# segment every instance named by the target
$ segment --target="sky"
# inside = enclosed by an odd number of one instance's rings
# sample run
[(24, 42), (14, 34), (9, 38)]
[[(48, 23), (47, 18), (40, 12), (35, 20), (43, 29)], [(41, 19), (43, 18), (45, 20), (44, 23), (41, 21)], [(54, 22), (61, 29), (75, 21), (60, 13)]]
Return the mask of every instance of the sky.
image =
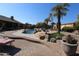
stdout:
[[(35, 24), (39, 22), (43, 22), (45, 18), (46, 19), (49, 15), (50, 13), (52, 8), (56, 5), (58, 4), (56, 3), (3, 3), (5, 4), (1, 3), (3, 4), (0, 3), (0, 15), (7, 16), (7, 17), (14, 16), (15, 19), (23, 23), (26, 23)], [(79, 4), (75, 3), (71, 4), (70, 4), (69, 8), (68, 6), (69, 12), (68, 10), (67, 15), (62, 18), (61, 21), (62, 24), (67, 23), (75, 22), (76, 20), (76, 18), (79, 13)], [(57, 22), (57, 18), (53, 17), (53, 21), (56, 22)]]

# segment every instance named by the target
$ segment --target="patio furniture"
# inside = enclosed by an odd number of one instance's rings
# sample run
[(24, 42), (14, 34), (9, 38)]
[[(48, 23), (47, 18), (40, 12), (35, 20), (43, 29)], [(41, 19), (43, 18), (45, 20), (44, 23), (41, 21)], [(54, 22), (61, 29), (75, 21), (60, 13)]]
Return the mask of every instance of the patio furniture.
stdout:
[(13, 42), (16, 40), (12, 39), (5, 37), (5, 38), (0, 36), (0, 52), (2, 52), (4, 50), (3, 47), (4, 46), (8, 44), (12, 45), (12, 41)]
[(5, 45), (9, 43), (10, 43), (11, 46), (12, 42), (16, 41), (15, 40), (7, 38), (0, 38), (0, 45)]

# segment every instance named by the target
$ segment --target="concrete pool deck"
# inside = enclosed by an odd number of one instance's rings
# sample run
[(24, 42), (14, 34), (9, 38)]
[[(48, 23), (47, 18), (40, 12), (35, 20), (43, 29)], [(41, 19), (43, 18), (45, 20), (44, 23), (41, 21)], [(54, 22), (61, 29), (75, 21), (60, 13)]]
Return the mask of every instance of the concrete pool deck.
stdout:
[[(7, 36), (12, 36), (19, 37), (23, 37), (21, 38), (15, 39), (15, 42), (13, 42), (13, 46), (14, 46), (21, 49), (20, 51), (15, 54), (15, 56), (65, 56), (65, 54), (62, 49), (62, 46), (59, 42), (55, 43), (51, 43), (44, 40), (41, 40), (37, 38), (34, 36), (33, 36), (26, 34), (22, 34), (23, 28), (22, 30), (12, 31), (7, 31), (2, 34), (5, 34)], [(35, 37), (35, 38), (34, 39), (34, 37)], [(40, 43), (40, 44), (39, 45), (39, 43)], [(13, 52), (14, 52), (14, 51), (13, 50)], [(11, 51), (11, 53), (12, 53), (12, 52)]]

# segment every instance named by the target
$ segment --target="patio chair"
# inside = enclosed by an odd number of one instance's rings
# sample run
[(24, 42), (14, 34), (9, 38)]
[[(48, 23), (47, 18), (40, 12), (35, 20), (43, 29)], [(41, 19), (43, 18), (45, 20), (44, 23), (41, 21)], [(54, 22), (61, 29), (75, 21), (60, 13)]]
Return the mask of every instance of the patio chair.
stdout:
[(10, 38), (6, 36), (0, 35), (0, 45), (4, 45), (10, 43), (11, 46), (11, 43), (15, 41), (14, 39), (10, 39)]
[(16, 41), (14, 39), (4, 38), (0, 38), (0, 45), (5, 45), (9, 43), (10, 43), (11, 46), (12, 44), (12, 42)]
[[(10, 44), (11, 47), (12, 43), (13, 42), (16, 40), (12, 39), (11, 39), (7, 37), (0, 36), (0, 49), (0, 54), (3, 54), (4, 56), (5, 53), (1, 53), (2, 52), (4, 51), (4, 48), (3, 47), (8, 44)], [(7, 53), (7, 55), (8, 55), (8, 54)]]

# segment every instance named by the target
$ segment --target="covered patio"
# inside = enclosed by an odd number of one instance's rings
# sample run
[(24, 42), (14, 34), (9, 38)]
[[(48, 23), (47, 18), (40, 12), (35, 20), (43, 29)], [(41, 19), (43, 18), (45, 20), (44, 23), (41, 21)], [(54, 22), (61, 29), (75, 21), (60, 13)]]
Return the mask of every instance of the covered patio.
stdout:
[(0, 15), (0, 31), (6, 31), (10, 30), (23, 29), (25, 25), (25, 24), (22, 23), (14, 19), (14, 17), (12, 15), (10, 18), (5, 16)]

